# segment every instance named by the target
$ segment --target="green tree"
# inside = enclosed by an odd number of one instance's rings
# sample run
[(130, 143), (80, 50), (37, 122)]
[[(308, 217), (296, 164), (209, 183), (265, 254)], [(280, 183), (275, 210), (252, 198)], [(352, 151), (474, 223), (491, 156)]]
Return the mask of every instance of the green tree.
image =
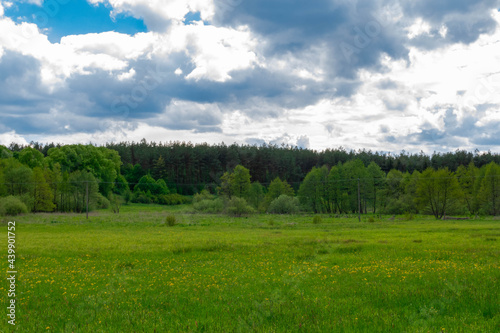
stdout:
[(5, 164), (6, 168), (4, 170), (4, 179), (6, 184), (7, 190), (7, 194), (17, 196), (21, 196), (30, 193), (33, 185), (33, 174), (32, 170), (28, 167), (20, 163), (14, 159), (8, 159)]
[(0, 145), (0, 159), (6, 159), (11, 158), (13, 157), (13, 153), (6, 147), (2, 145)]
[(343, 201), (344, 198), (343, 192), (345, 185), (343, 182), (345, 182), (344, 175), (344, 169), (343, 165), (339, 161), (338, 165), (332, 167), (328, 175), (327, 182), (327, 189), (328, 209), (331, 213), (338, 212), (347, 212), (346, 204), (348, 203)]
[(96, 206), (99, 198), (99, 183), (95, 176), (91, 172), (78, 170), (71, 173), (68, 178), (68, 185), (67, 189), (69, 193), (67, 207), (69, 211), (82, 212), (86, 211), (87, 195), (87, 187), (88, 189), (89, 210)]
[(500, 211), (500, 166), (495, 163), (496, 162), (491, 162), (486, 166), (485, 171), (485, 175), (482, 180), (480, 194), (484, 206), (487, 211), (488, 212), (493, 215), (497, 215)]
[(264, 195), (264, 186), (262, 185), (258, 182), (253, 182), (250, 187), (249, 191), (248, 192), (248, 196), (247, 200), (249, 204), (251, 204), (254, 208), (258, 209), (261, 205), (263, 202), (265, 196)]
[(157, 194), (159, 191), (159, 187), (157, 183), (154, 178), (150, 175), (149, 174), (141, 177), (138, 182), (134, 189), (134, 192), (142, 192), (146, 193), (149, 191), (153, 194)]
[(35, 167), (33, 170), (33, 199), (34, 197), (32, 211), (37, 212), (50, 212), (54, 210), (55, 206), (53, 202), (53, 194), (51, 189), (45, 178), (44, 171), (39, 167)]
[(416, 190), (417, 198), (421, 206), (429, 209), (436, 219), (441, 219), (446, 213), (448, 209), (452, 207), (459, 200), (460, 192), (458, 182), (453, 173), (446, 168), (436, 171), (432, 168), (428, 168), (420, 176)]
[(282, 181), (279, 177), (276, 177), (270, 184), (264, 200), (263, 207), (264, 210), (267, 210), (271, 202), (282, 195), (286, 195), (290, 197), (294, 197), (294, 191), (292, 187), (285, 181), (287, 180)]
[(44, 165), (44, 158), (43, 154), (39, 151), (35, 149), (30, 147), (26, 147), (19, 152), (18, 158), (21, 163), (27, 166), (31, 169), (38, 167), (42, 168)]
[(220, 190), (221, 194), (228, 196), (229, 198), (236, 197), (246, 198), (250, 189), (251, 183), (251, 178), (249, 170), (241, 165), (237, 165), (232, 172), (225, 172), (221, 178), (221, 183)]
[(304, 207), (308, 210), (316, 212), (325, 212), (328, 208), (328, 195), (327, 186), (329, 170), (326, 166), (319, 168), (313, 167), (311, 171), (306, 176), (299, 188), (298, 194), (299, 200)]
[(343, 174), (345, 179), (341, 184), (342, 184), (343, 195), (344, 199), (347, 199), (346, 205), (349, 211), (353, 212), (353, 213), (358, 211), (358, 181), (359, 179), (360, 187), (361, 212), (366, 212), (366, 205), (367, 183), (366, 181), (368, 177), (364, 163), (360, 159), (356, 159), (351, 161), (346, 162), (343, 166), (344, 170)]
[(368, 176), (367, 183), (367, 196), (371, 202), (372, 208), (373, 213), (376, 213), (377, 203), (377, 196), (385, 183), (386, 176), (380, 167), (375, 162), (371, 162), (366, 169), (366, 172)]
[(479, 189), (481, 182), (479, 179), (479, 170), (474, 164), (474, 162), (470, 162), (470, 164), (466, 167), (462, 165), (458, 167), (456, 173), (460, 188), (461, 188), (463, 196), (463, 200), (470, 214), (476, 214), (479, 208)]
[(47, 162), (50, 167), (57, 163), (61, 166), (61, 170), (70, 172), (79, 171), (84, 171), (92, 173), (99, 182), (99, 191), (106, 196), (112, 189), (115, 181), (120, 172), (121, 159), (117, 151), (112, 150), (105, 147), (96, 147), (92, 145), (68, 145), (64, 146), (49, 148), (48, 153)]

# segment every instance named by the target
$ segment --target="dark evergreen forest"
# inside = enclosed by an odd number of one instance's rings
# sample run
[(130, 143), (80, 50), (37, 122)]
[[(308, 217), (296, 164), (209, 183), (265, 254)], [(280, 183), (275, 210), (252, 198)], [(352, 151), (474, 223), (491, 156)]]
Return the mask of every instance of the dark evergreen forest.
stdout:
[[(366, 167), (373, 161), (386, 173), (394, 169), (404, 173), (422, 172), (429, 167), (436, 169), (447, 168), (451, 171), (455, 171), (461, 166), (468, 166), (472, 161), (478, 169), (492, 162), (500, 164), (500, 157), (499, 153), (460, 150), (444, 153), (435, 152), (431, 155), (420, 153), (408, 153), (404, 151), (395, 154), (365, 150), (347, 150), (341, 147), (319, 151), (288, 146), (266, 145), (259, 146), (253, 145), (223, 144), (193, 144), (189, 142), (172, 142), (164, 143), (148, 142), (144, 140), (137, 142), (107, 143), (105, 147), (117, 151), (122, 160), (121, 173), (130, 184), (136, 184), (142, 176), (149, 174), (156, 179), (166, 179), (169, 188), (175, 188), (179, 194), (192, 195), (207, 186), (214, 185), (218, 182), (223, 173), (233, 169), (237, 165), (242, 165), (251, 171), (252, 179), (266, 186), (277, 177), (287, 180), (296, 190), (312, 167), (320, 167), (325, 165), (330, 168), (338, 164), (360, 159)], [(63, 146), (55, 143), (43, 144), (34, 142), (30, 145), (46, 156), (50, 148)], [(9, 149), (15, 153), (26, 147), (12, 143)]]

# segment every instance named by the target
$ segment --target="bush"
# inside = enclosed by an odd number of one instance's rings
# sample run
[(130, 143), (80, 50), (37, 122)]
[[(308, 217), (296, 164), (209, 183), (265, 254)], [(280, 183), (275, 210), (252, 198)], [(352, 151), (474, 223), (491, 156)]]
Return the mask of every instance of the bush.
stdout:
[(195, 194), (193, 198), (193, 203), (197, 203), (202, 201), (205, 200), (212, 200), (214, 199), (214, 195), (210, 194), (210, 193), (208, 190), (204, 189), (199, 193)]
[(193, 207), (196, 211), (206, 213), (219, 213), (223, 212), (224, 208), (224, 203), (221, 199), (209, 200), (205, 199), (205, 200), (200, 201), (193, 204)]
[(227, 209), (227, 213), (231, 215), (238, 216), (255, 213), (255, 209), (249, 205), (245, 199), (238, 197), (233, 197), (228, 203)]
[(139, 203), (148, 204), (153, 203), (152, 196), (147, 194), (149, 193), (145, 193), (141, 191), (135, 191), (133, 195), (132, 202), (135, 203)]
[(96, 203), (97, 209), (109, 209), (111, 206), (111, 204), (109, 200), (101, 194), (99, 192), (96, 196)]
[(316, 216), (313, 217), (313, 224), (319, 224), (323, 221), (322, 220), (321, 216), (316, 215)]
[(174, 226), (177, 222), (176, 217), (173, 215), (168, 215), (166, 218), (166, 222), (168, 226)]
[(9, 197), (0, 198), (0, 214), (3, 215), (15, 216), (24, 213), (28, 213), (28, 209), (26, 205), (18, 198), (13, 196), (7, 196)]
[(272, 201), (269, 206), (268, 211), (269, 213), (278, 214), (294, 214), (298, 212), (300, 204), (299, 200), (295, 197), (291, 197), (287, 195), (281, 195)]
[(191, 198), (189, 197), (178, 194), (168, 194), (166, 195), (159, 195), (157, 199), (158, 203), (164, 205), (177, 205), (189, 203), (191, 202)]

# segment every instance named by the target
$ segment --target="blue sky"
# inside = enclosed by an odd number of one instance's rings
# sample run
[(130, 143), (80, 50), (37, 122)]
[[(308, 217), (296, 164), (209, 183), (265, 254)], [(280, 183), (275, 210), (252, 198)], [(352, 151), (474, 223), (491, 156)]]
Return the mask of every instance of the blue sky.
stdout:
[(9, 17), (18, 22), (25, 22), (36, 23), (41, 29), (47, 29), (46, 35), (53, 44), (59, 42), (61, 37), (68, 35), (96, 33), (107, 31), (114, 31), (126, 34), (134, 34), (140, 32), (146, 32), (147, 28), (143, 21), (125, 14), (120, 14), (112, 18), (111, 13), (112, 8), (108, 5), (104, 4), (98, 4), (94, 5), (90, 4), (85, 0), (69, 0), (55, 1), (44, 1), (42, 6), (32, 3), (20, 1), (15, 2), (11, 7), (5, 10), (5, 16)]
[(295, 145), (318, 150), (337, 147), (386, 151), (447, 151), (459, 149), (500, 151), (500, 24), (499, 0), (430, 1), (388, 0), (319, 0), (313, 3), (303, 0), (42, 0), (0, 1), (0, 143), (40, 141), (61, 143), (154, 140), (253, 144), (270, 143)]

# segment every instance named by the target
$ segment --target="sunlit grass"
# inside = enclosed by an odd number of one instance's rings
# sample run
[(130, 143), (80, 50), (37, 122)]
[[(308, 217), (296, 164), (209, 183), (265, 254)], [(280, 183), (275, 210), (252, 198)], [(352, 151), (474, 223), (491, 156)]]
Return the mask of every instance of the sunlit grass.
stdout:
[[(17, 217), (18, 294), (17, 329), (21, 332), (57, 331), (62, 332), (244, 332), (252, 331), (267, 332), (319, 331), (330, 332), (494, 332), (500, 328), (500, 271), (500, 222), (490, 220), (456, 221), (437, 221), (423, 217), (410, 221), (377, 218), (372, 222), (323, 215), (320, 223), (313, 223), (313, 216), (281, 216), (259, 215), (245, 218), (192, 214), (186, 205), (167, 210), (162, 206), (148, 207), (124, 206), (119, 216), (103, 211), (92, 214), (88, 222), (84, 215), (42, 214)], [(165, 216), (174, 213), (179, 223), (172, 227), (165, 225)], [(7, 303), (6, 282), (0, 286), (3, 303)], [(0, 326), (2, 331), (12, 330), (4, 319)], [(1, 248), (6, 253), (6, 242)]]

